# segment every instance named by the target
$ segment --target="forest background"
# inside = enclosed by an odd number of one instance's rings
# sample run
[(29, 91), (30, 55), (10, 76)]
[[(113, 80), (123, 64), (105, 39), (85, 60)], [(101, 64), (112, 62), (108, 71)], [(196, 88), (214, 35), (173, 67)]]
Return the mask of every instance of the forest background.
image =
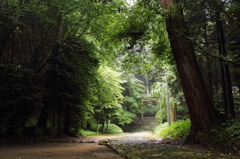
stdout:
[[(171, 106), (177, 114), (177, 120), (190, 118), (191, 122), (190, 134), (187, 141), (197, 143), (207, 142), (213, 133), (213, 130), (220, 131), (222, 127), (221, 123), (231, 120), (231, 126), (234, 125), (234, 135), (240, 135), (238, 120), (240, 109), (239, 97), (240, 89), (239, 55), (240, 40), (239, 36), (240, 4), (239, 0), (200, 0), (196, 2), (185, 0), (160, 0), (140, 0), (134, 1), (114, 0), (30, 0), (1, 0), (0, 5), (0, 77), (0, 113), (0, 136), (23, 135), (45, 135), (50, 130), (56, 134), (62, 133), (69, 134), (76, 134), (82, 129), (99, 131), (100, 125), (110, 121), (118, 125), (130, 124), (136, 116), (147, 115), (156, 115), (160, 123), (166, 121), (166, 87), (169, 87), (169, 101)], [(150, 102), (146, 105), (140, 102), (144, 99), (157, 100), (157, 102)]]

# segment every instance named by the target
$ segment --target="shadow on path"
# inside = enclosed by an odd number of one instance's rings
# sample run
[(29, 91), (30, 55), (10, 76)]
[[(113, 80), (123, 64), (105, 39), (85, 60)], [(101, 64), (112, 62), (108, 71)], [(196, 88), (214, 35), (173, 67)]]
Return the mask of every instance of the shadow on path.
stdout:
[(39, 143), (22, 145), (12, 146), (1, 146), (0, 149), (0, 158), (3, 159), (125, 159), (110, 148), (106, 146), (102, 145), (98, 145), (97, 143), (66, 143), (60, 142), (62, 143)]
[(196, 146), (197, 145), (182, 145), (182, 141), (180, 140), (163, 140), (155, 135), (151, 133), (147, 132), (142, 132), (140, 133), (133, 133), (124, 135), (109, 139), (105, 139), (99, 142), (101, 144), (107, 145), (113, 149), (126, 158), (131, 159), (236, 159), (240, 157), (238, 156), (233, 156), (216, 153)]
[(141, 132), (139, 133), (130, 133), (114, 135), (100, 135), (92, 137), (78, 138), (50, 139), (45, 140), (44, 142), (36, 143), (36, 142), (18, 145), (0, 146), (0, 158), (3, 159), (122, 159), (126, 158), (131, 159), (206, 159), (235, 159), (240, 157), (219, 154), (196, 147), (192, 145), (183, 146), (180, 141), (175, 142), (163, 140), (159, 138), (152, 133), (148, 132)]

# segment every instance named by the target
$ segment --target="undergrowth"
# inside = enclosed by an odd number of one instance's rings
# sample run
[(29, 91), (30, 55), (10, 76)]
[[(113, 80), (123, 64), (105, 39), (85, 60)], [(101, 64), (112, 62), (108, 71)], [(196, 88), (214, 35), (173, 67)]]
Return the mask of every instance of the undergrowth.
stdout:
[(102, 124), (99, 129), (101, 132), (97, 132), (83, 129), (79, 129), (78, 132), (79, 135), (84, 136), (92, 136), (102, 134), (100, 133), (107, 134), (119, 134), (123, 133), (123, 130), (121, 128), (114, 124), (108, 124), (108, 129), (105, 125), (103, 132), (102, 129), (103, 129), (102, 126)]
[(99, 132), (89, 131), (90, 130), (79, 129), (78, 134), (82, 136), (92, 136), (100, 134)]
[[(105, 126), (103, 132), (103, 133), (108, 134), (119, 134), (123, 133), (123, 130), (118, 126), (114, 124), (108, 124), (108, 126)], [(100, 126), (100, 130), (102, 130), (102, 126)]]
[(155, 133), (160, 137), (163, 138), (167, 138), (174, 139), (179, 138), (186, 139), (187, 135), (188, 136), (190, 129), (190, 127), (191, 123), (189, 119), (185, 120), (182, 120), (175, 122), (172, 123), (171, 126), (168, 126), (168, 123), (165, 123), (160, 125), (155, 129)]
[(211, 133), (213, 133), (214, 138), (214, 142), (218, 144), (216, 145), (221, 145), (217, 148), (222, 149), (225, 151), (230, 150), (230, 149), (239, 153), (240, 147), (240, 121), (236, 120), (230, 120), (225, 123), (224, 122), (218, 130), (214, 129), (213, 129)]

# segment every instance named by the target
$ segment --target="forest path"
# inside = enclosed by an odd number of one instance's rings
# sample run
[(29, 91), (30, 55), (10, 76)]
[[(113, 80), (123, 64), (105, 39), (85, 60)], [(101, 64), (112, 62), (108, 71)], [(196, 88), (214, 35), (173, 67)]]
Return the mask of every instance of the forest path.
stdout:
[(137, 133), (132, 133), (119, 135), (109, 136), (110, 138), (107, 137), (99, 142), (99, 144), (107, 145), (116, 151), (123, 156), (128, 159), (239, 159), (240, 156), (234, 156), (222, 154), (207, 150), (207, 146), (202, 148), (198, 145), (183, 145), (181, 140), (163, 140), (155, 135), (157, 134), (149, 132), (135, 132)]
[(36, 142), (21, 144), (14, 145), (0, 146), (0, 158), (3, 159), (61, 159), (123, 159), (125, 158), (130, 159), (207, 159), (236, 159), (240, 156), (232, 156), (220, 154), (215, 153), (192, 145), (184, 146), (181, 143), (181, 141), (175, 140), (163, 140), (155, 136), (157, 135), (147, 132), (140, 132), (138, 133), (130, 133), (114, 135), (100, 135), (92, 137), (78, 138), (50, 139), (44, 142), (36, 143)]
[(59, 143), (38, 143), (22, 145), (12, 146), (14, 145), (8, 146), (0, 147), (0, 158), (3, 159), (123, 159), (125, 158), (118, 154), (110, 148), (106, 146), (102, 145), (98, 145), (97, 143), (66, 143), (63, 142)]
[[(105, 135), (100, 135), (92, 137), (70, 138), (53, 139), (49, 138), (44, 139), (37, 141), (26, 141), (26, 143), (9, 143), (6, 145), (0, 147), (0, 159), (123, 159), (125, 158), (109, 147), (104, 145), (100, 145), (97, 143), (101, 140), (114, 140), (122, 138), (126, 139), (136, 136), (135, 132), (130, 134)], [(139, 138), (145, 138), (151, 133), (138, 133)]]

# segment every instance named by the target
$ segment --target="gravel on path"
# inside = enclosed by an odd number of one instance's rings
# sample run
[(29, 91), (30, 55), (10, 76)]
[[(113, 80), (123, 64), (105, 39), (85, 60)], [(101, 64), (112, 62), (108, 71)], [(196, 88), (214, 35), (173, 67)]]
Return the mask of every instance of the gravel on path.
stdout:
[(143, 133), (134, 133), (124, 137), (120, 137), (109, 139), (105, 139), (99, 142), (99, 144), (107, 145), (116, 151), (123, 156), (128, 159), (237, 159), (240, 157), (238, 156), (233, 156), (222, 154), (221, 154), (203, 149), (200, 148), (193, 145), (182, 145), (182, 142), (179, 140), (161, 140), (163, 139), (157, 137), (150, 133), (146, 132), (141, 132)]

